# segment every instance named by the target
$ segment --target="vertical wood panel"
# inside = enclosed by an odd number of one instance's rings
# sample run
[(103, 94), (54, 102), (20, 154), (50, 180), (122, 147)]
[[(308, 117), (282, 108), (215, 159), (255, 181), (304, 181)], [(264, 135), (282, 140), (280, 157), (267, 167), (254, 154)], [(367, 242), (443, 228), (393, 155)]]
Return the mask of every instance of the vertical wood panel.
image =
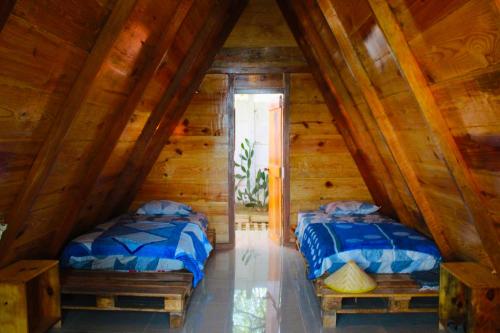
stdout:
[(298, 210), (316, 210), (322, 204), (337, 200), (360, 200), (369, 201), (373, 200), (341, 136), (334, 125), (334, 120), (311, 74), (292, 74), (290, 76), (290, 181), (291, 205), (290, 224), (296, 224)]
[(229, 230), (228, 183), (228, 160), (230, 135), (229, 131), (230, 112), (226, 103), (226, 97), (229, 91), (229, 84), (227, 75), (221, 74), (207, 74), (198, 89), (180, 122), (175, 129), (137, 195), (130, 209), (135, 209), (143, 202), (156, 199), (168, 199), (186, 203), (190, 205), (196, 210), (207, 215), (210, 225), (216, 228), (218, 242), (227, 243), (232, 241)]

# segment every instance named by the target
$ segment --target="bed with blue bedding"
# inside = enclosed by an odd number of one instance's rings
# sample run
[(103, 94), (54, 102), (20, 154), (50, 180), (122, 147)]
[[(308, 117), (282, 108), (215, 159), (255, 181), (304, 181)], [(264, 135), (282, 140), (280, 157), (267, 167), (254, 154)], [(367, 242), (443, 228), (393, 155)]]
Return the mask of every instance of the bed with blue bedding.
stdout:
[(308, 264), (308, 279), (316, 279), (328, 273), (334, 272), (350, 260), (354, 260), (360, 267), (371, 273), (410, 273), (418, 271), (427, 271), (437, 268), (441, 260), (440, 253), (433, 241), (414, 230), (378, 213), (359, 215), (333, 216), (320, 210), (299, 212), (297, 226), (295, 233), (299, 247)]
[(72, 240), (64, 249), (61, 258), (61, 267), (79, 270), (96, 270), (130, 272), (166, 272), (185, 269), (193, 274), (193, 286), (197, 285), (204, 275), (203, 269), (212, 247), (206, 235), (207, 219), (202, 213), (189, 212), (184, 214), (164, 215), (148, 215), (124, 214), (106, 223), (98, 225), (91, 231)]

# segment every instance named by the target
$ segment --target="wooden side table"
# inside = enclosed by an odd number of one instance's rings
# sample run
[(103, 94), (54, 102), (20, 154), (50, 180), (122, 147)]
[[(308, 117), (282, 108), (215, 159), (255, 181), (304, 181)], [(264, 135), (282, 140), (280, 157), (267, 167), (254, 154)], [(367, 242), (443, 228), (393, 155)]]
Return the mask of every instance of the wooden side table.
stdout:
[(0, 271), (0, 332), (6, 333), (43, 332), (47, 331), (51, 327), (60, 325), (61, 314), (60, 305), (60, 291), (58, 261), (52, 260), (21, 260), (1, 270)]
[(500, 278), (498, 274), (494, 274), (487, 268), (476, 263), (468, 262), (463, 262), (459, 263), (446, 263), (441, 265), (440, 278), (439, 317), (441, 330), (445, 330), (450, 326), (462, 326), (467, 333), (496, 333), (500, 332)]

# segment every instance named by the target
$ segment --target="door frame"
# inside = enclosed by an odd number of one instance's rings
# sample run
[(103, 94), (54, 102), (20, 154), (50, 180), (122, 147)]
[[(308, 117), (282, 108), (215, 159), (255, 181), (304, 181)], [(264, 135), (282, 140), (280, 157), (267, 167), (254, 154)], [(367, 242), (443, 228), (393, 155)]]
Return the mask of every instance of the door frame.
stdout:
[[(235, 84), (235, 74), (228, 74), (228, 92), (226, 101), (228, 117), (228, 210), (228, 223), (229, 239), (228, 248), (234, 248), (235, 244), (235, 196), (234, 189), (235, 181), (234, 176), (235, 128), (235, 104), (234, 102), (235, 94), (283, 94), (283, 173), (282, 213), (283, 219), (281, 226), (281, 243), (285, 244), (290, 242), (288, 230), (290, 225), (290, 166), (289, 162), (290, 142), (290, 73), (282, 73), (282, 87), (278, 88), (274, 87), (266, 87), (238, 88)], [(240, 77), (246, 74), (236, 74)]]

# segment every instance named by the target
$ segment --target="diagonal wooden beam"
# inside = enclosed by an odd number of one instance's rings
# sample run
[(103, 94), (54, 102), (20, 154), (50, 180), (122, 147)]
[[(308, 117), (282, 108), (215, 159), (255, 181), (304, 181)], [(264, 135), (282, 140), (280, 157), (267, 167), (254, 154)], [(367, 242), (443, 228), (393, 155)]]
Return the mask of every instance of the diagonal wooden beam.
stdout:
[[(342, 136), (374, 198), (380, 204), (385, 206), (391, 205), (401, 220), (410, 225), (418, 227), (419, 223), (416, 217), (410, 213), (398, 192), (394, 194), (386, 188), (385, 184), (391, 184), (395, 188), (393, 177), (372, 136), (364, 119), (355, 105), (336, 68), (332, 58), (328, 52), (335, 47), (329, 43), (325, 42), (307, 14), (310, 10), (303, 7), (296, 1), (291, 6), (288, 0), (278, 1), (285, 18), (311, 67), (315, 79), (336, 122), (337, 127)], [(380, 196), (387, 196), (389, 202), (380, 201)], [(373, 182), (377, 178), (381, 179), (381, 182)]]
[(2, 0), (0, 3), (0, 32), (2, 31), (16, 3), (16, 0)]
[(355, 78), (359, 85), (366, 101), (373, 113), (375, 118), (404, 177), (426, 222), (433, 237), (445, 258), (452, 258), (453, 252), (439, 221), (433, 207), (429, 202), (422, 188), (408, 156), (400, 141), (374, 86), (372, 84), (369, 78), (341, 21), (333, 4), (328, 0), (319, 0), (318, 2), (322, 10), (327, 22), (337, 41), (343, 56), (352, 74)]
[(185, 0), (180, 2), (172, 19), (169, 21), (156, 45), (155, 51), (151, 57), (147, 59), (147, 63), (132, 91), (122, 106), (115, 114), (113, 118), (113, 124), (100, 141), (98, 145), (99, 149), (95, 153), (90, 162), (85, 165), (85, 170), (81, 171), (82, 178), (81, 182), (75, 190), (75, 194), (70, 197), (66, 215), (62, 220), (65, 223), (58, 229), (54, 235), (49, 253), (53, 256), (56, 256), (70, 235), (76, 223), (82, 209), (88, 200), (103, 168), (110, 157), (121, 135), (139, 103), (150, 81), (157, 73), (160, 67), (166, 60), (167, 55), (174, 41), (180, 27), (193, 4), (194, 0)]
[(94, 46), (57, 115), (52, 125), (48, 135), (35, 159), (22, 189), (13, 206), (8, 213), (6, 219), (8, 227), (0, 242), (0, 246), (3, 250), (0, 254), (0, 266), (5, 265), (10, 257), (12, 250), (11, 246), (17, 237), (29, 215), (33, 204), (53, 166), (60, 151), (64, 140), (69, 130), (92, 86), (95, 81), (102, 66), (135, 6), (137, 0), (125, 0), (117, 2), (98, 37)]
[(386, 0), (368, 0), (379, 26), (383, 32), (394, 57), (402, 74), (406, 80), (424, 116), (428, 126), (432, 134), (432, 138), (441, 151), (445, 162), (457, 186), (468, 211), (469, 217), (474, 224), (485, 249), (496, 271), (500, 273), (500, 241), (495, 226), (495, 221), (487, 208), (487, 201), (484, 194), (477, 184), (437, 104), (431, 91), (427, 80), (409, 46), (404, 34)]
[(127, 209), (159, 155), (164, 145), (175, 128), (178, 122), (188, 105), (192, 96), (202, 80), (204, 75), (209, 68), (217, 52), (223, 44), (246, 5), (247, 0), (226, 0), (217, 2), (214, 10), (208, 14), (208, 19), (204, 27), (198, 35), (182, 64), (177, 71), (171, 87), (166, 91), (161, 101), (151, 115), (133, 150), (128, 162), (120, 176), (118, 183), (120, 186), (115, 188), (108, 197), (109, 207), (104, 216), (108, 217), (121, 213)]

